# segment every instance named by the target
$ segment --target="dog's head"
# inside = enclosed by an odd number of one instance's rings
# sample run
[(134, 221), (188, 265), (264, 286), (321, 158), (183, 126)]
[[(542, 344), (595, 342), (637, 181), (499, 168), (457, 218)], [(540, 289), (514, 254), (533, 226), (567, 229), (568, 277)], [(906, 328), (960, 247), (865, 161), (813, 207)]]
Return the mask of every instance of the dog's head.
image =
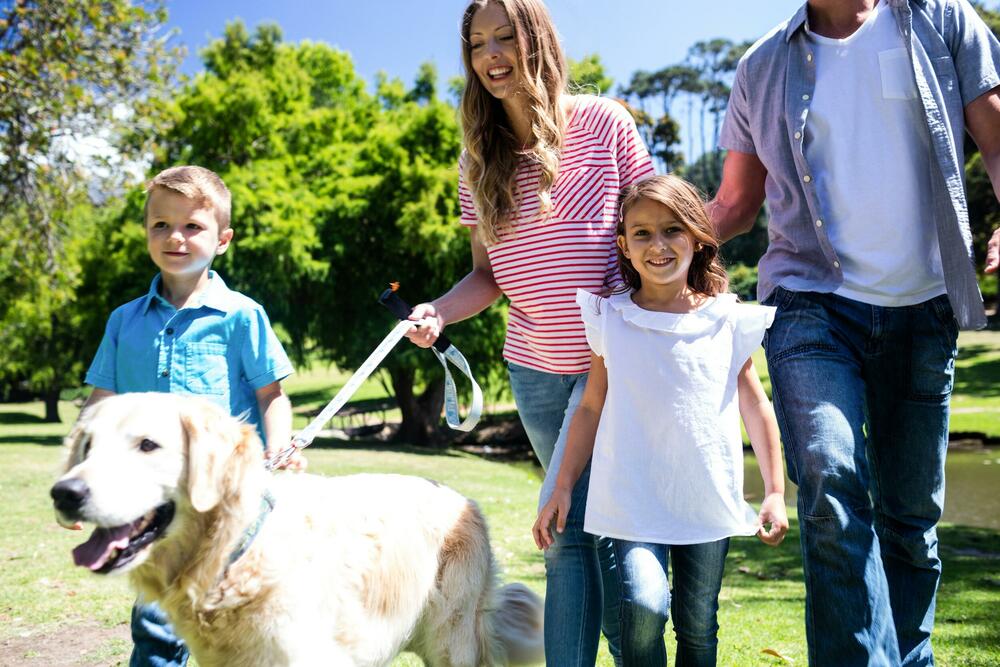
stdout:
[(239, 493), (239, 483), (248, 466), (261, 467), (261, 447), (253, 428), (239, 422), (205, 399), (160, 393), (144, 393), (110, 396), (85, 411), (65, 441), (68, 451), (67, 471), (51, 489), (58, 522), (65, 526), (81, 521), (97, 525), (89, 540), (74, 549), (74, 562), (101, 574), (131, 570), (145, 561), (154, 542), (171, 534), (178, 506), (185, 512), (206, 513), (214, 509), (225, 498)]

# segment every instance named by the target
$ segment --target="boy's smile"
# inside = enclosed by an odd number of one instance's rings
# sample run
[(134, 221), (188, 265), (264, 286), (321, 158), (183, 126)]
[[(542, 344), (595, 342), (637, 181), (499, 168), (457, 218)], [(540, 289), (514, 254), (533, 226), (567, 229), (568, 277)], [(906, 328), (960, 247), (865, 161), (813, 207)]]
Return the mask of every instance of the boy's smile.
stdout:
[(227, 249), (233, 233), (231, 228), (220, 230), (212, 207), (165, 188), (156, 188), (150, 191), (146, 222), (147, 245), (150, 256), (161, 272), (164, 282), (193, 280), (197, 283), (206, 278), (212, 260)]

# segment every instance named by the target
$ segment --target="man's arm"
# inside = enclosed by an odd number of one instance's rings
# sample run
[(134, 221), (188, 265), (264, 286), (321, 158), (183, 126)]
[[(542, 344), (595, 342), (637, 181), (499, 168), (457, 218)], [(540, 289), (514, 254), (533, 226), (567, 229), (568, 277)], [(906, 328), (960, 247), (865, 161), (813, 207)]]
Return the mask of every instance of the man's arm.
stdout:
[(765, 181), (767, 170), (755, 154), (729, 150), (724, 161), (721, 185), (715, 197), (705, 208), (722, 242), (726, 241), (751, 229), (757, 214), (765, 199)]
[[(997, 87), (973, 100), (965, 108), (965, 118), (967, 130), (979, 148), (985, 168), (992, 184), (998, 200), (1000, 202), (1000, 87)], [(1000, 226), (993, 233), (989, 242), (985, 270), (988, 273), (996, 272), (1000, 266)]]

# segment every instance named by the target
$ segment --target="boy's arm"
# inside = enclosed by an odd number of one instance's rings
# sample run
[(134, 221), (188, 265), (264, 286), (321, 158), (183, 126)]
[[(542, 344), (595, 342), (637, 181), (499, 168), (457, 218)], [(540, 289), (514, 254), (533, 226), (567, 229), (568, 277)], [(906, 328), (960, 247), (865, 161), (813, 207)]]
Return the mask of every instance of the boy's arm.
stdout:
[[(262, 421), (266, 442), (264, 456), (269, 458), (291, 443), (292, 425), (292, 412), (290, 400), (283, 390), (280, 381), (275, 381), (256, 390), (255, 392)], [(305, 458), (299, 454), (291, 458), (285, 467), (296, 470), (300, 470), (306, 467)]]
[(540, 512), (532, 530), (536, 545), (540, 548), (548, 548), (553, 542), (550, 525), (554, 517), (557, 531), (561, 533), (564, 529), (569, 508), (572, 489), (592, 456), (597, 431), (606, 396), (608, 380), (603, 358), (591, 352), (591, 367), (582, 399), (574, 413), (568, 430), (566, 446), (552, 497)]
[(780, 435), (773, 409), (761, 384), (752, 360), (748, 359), (739, 373), (738, 380), (739, 409), (758, 463), (765, 486), (765, 495), (760, 514), (762, 524), (771, 523), (770, 530), (765, 531), (763, 525), (759, 534), (761, 540), (768, 544), (775, 545), (781, 542), (788, 528), (788, 522), (784, 502), (784, 477), (780, 444)]
[(92, 392), (84, 404), (81, 409), (81, 414), (88, 408), (96, 404), (102, 400), (116, 394), (116, 392), (104, 389), (95, 386)]

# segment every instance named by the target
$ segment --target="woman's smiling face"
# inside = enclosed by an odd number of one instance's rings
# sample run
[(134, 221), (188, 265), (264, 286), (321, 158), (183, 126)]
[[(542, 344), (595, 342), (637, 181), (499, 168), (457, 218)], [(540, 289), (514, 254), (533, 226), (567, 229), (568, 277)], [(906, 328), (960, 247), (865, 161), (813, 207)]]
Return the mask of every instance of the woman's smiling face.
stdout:
[(470, 24), (469, 37), (470, 61), (475, 74), (486, 90), (494, 97), (501, 100), (512, 96), (516, 93), (519, 73), (517, 68), (518, 58), (515, 34), (505, 9), (497, 2), (490, 2), (484, 7), (475, 12)]

